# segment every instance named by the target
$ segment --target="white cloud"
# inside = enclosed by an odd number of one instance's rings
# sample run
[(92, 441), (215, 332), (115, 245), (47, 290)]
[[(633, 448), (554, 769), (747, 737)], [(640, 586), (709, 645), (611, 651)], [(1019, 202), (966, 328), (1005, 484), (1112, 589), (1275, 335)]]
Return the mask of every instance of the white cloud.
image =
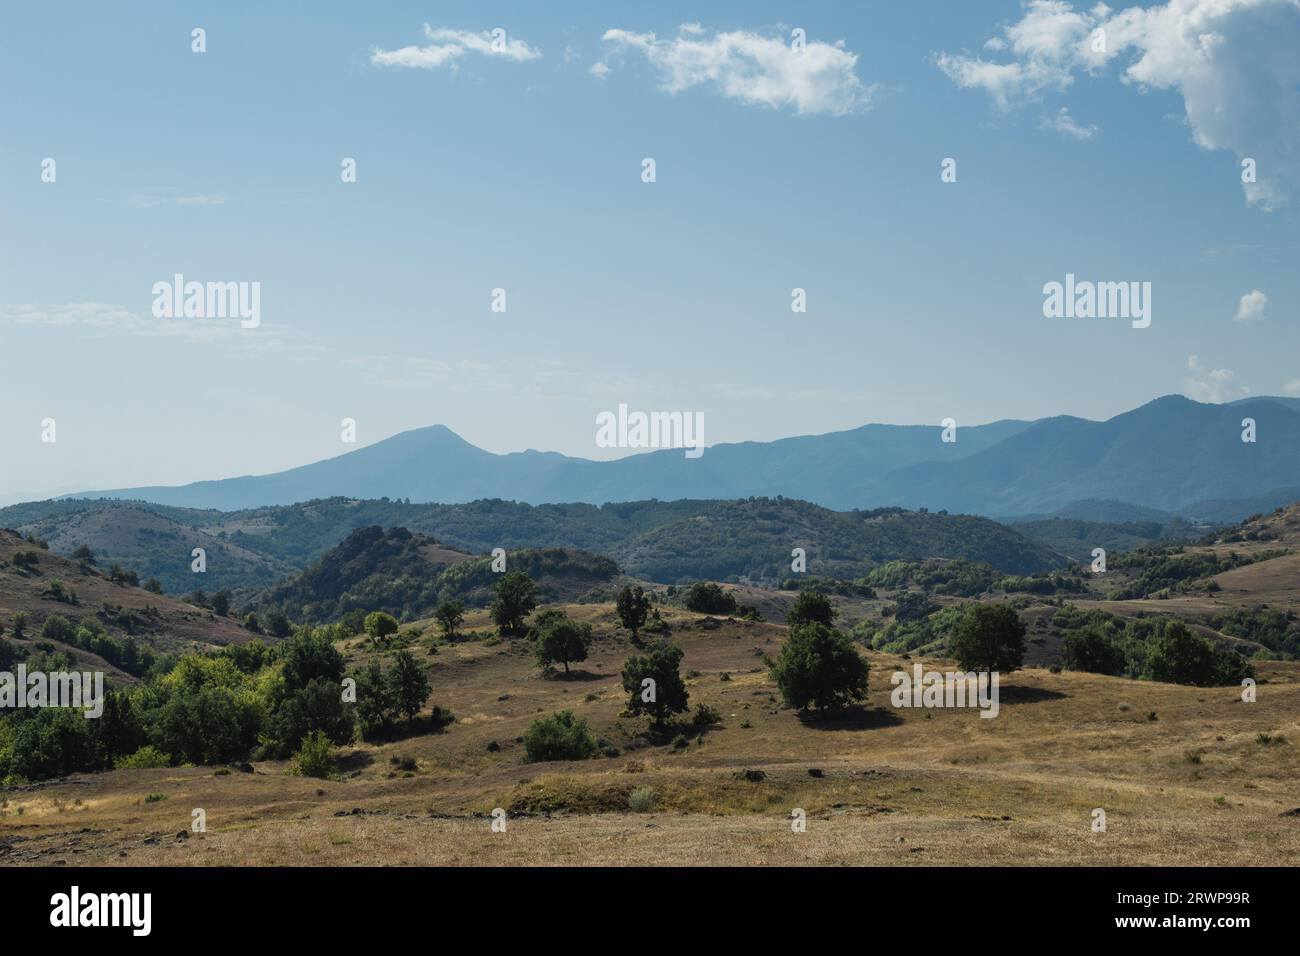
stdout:
[(1241, 296), (1236, 314), (1234, 316), (1234, 321), (1246, 323), (1252, 322), (1261, 317), (1268, 302), (1267, 296), (1259, 290), (1253, 290)]
[(1222, 368), (1210, 369), (1203, 366), (1197, 355), (1190, 355), (1188, 359), (1188, 369), (1194, 373), (1193, 377), (1184, 380), (1184, 394), (1197, 401), (1213, 403), (1223, 403), (1249, 394), (1249, 389), (1242, 386), (1234, 386), (1232, 382), (1235, 373), (1231, 370)]
[(591, 66), (589, 70), (590, 74), (600, 79), (604, 79), (609, 74), (610, 70), (609, 66), (604, 61), (598, 61)]
[(608, 73), (608, 61), (628, 52), (643, 55), (660, 73), (660, 87), (673, 95), (696, 86), (709, 86), (725, 97), (751, 105), (773, 108), (791, 107), (799, 114), (843, 115), (869, 108), (875, 87), (864, 85), (855, 73), (858, 57), (844, 48), (842, 41), (834, 44), (808, 40), (802, 49), (796, 49), (782, 39), (745, 31), (710, 33), (698, 24), (683, 25), (675, 39), (659, 39), (652, 33), (639, 33), (618, 29), (607, 30), (601, 39), (610, 46), (601, 71), (590, 71), (600, 78)]
[(1290, 183), (1300, 169), (1300, 27), (1300, 0), (1174, 0), (1147, 7), (1133, 7), (1115, 12), (1101, 3), (1084, 12), (1065, 0), (1029, 0), (1022, 16), (985, 47), (996, 52), (1010, 51), (1010, 62), (994, 62), (966, 54), (939, 53), (935, 63), (959, 86), (986, 90), (1001, 110), (1050, 90), (1066, 90), (1079, 73), (1098, 74), (1119, 57), (1125, 59), (1122, 80), (1141, 88), (1173, 89), (1183, 97), (1186, 118), (1195, 143), (1205, 150), (1223, 149), (1256, 160), (1256, 182), (1243, 184), (1247, 202), (1271, 210), (1291, 197)]
[(1085, 127), (1078, 125), (1070, 115), (1067, 107), (1061, 107), (1055, 115), (1045, 118), (1040, 125), (1041, 129), (1056, 131), (1064, 135), (1080, 141), (1091, 139), (1100, 129), (1095, 125), (1090, 125)]
[(118, 306), (96, 302), (75, 302), (57, 305), (18, 304), (0, 310), (0, 324), (32, 326), (80, 326), (105, 332), (209, 342), (226, 339), (238, 339), (245, 344), (254, 343), (266, 347), (279, 347), (279, 336), (264, 322), (255, 333), (241, 329), (239, 319), (202, 319), (196, 318), (174, 319), (159, 319)]
[(424, 46), (409, 46), (394, 50), (372, 49), (371, 63), (378, 65), (430, 69), (448, 66), (455, 69), (459, 59), (469, 52), (519, 62), (533, 60), (542, 57), (541, 51), (522, 40), (513, 38), (502, 30), (475, 32), (433, 27), (426, 23), (422, 29), (429, 44)]

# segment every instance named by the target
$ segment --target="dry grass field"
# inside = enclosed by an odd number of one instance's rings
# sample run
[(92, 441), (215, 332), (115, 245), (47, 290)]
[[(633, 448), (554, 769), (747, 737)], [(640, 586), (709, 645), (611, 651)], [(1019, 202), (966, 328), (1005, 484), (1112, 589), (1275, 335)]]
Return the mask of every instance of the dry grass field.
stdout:
[[(620, 715), (627, 701), (617, 676), (631, 648), (609, 605), (570, 605), (564, 610), (596, 627), (592, 655), (567, 678), (541, 676), (524, 642), (470, 640), (429, 652), (430, 621), (410, 648), (431, 666), (432, 703), (451, 708), (457, 719), (445, 732), (382, 745), (343, 747), (336, 781), (287, 776), (284, 762), (221, 770), (209, 767), (112, 771), (10, 789), (0, 794), (0, 863), (50, 865), (282, 865), (428, 864), (441, 865), (849, 864), (898, 865), (1027, 864), (1039, 865), (1290, 864), (1300, 856), (1300, 663), (1261, 663), (1257, 702), (1244, 704), (1235, 688), (1203, 689), (1030, 668), (1004, 678), (999, 717), (981, 720), (976, 710), (897, 710), (889, 704), (889, 674), (916, 662), (868, 651), (871, 691), (865, 707), (839, 720), (817, 720), (782, 708), (761, 656), (777, 652), (786, 628), (669, 611), (672, 641), (684, 649), (691, 704), (707, 703), (722, 714), (722, 722), (701, 735), (682, 717), (683, 747), (646, 740), (646, 720)], [(526, 764), (520, 737), (533, 718), (564, 708), (583, 716), (621, 754), (572, 763)], [(357, 638), (347, 649), (353, 663), (384, 652)], [(653, 807), (636, 813), (628, 807), (632, 791), (653, 790)], [(492, 809), (508, 811), (506, 833), (492, 832)], [(194, 808), (206, 812), (206, 833), (189, 832)], [(791, 811), (806, 811), (806, 833), (792, 832)], [(1106, 832), (1092, 832), (1094, 807), (1106, 811)], [(486, 630), (486, 615), (477, 611), (465, 626)]]

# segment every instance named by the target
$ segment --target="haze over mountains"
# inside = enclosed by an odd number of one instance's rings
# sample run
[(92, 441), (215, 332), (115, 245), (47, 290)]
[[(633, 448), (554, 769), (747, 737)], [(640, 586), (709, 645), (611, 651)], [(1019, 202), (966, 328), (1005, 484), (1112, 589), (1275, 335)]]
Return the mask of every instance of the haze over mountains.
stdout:
[[(346, 454), (274, 474), (198, 482), (178, 487), (146, 487), (86, 492), (76, 497), (126, 498), (182, 507), (234, 510), (338, 496), (361, 499), (394, 498), (422, 502), (460, 503), (489, 498), (538, 503), (737, 498), (784, 495), (839, 510), (896, 506), (1010, 517), (1051, 513), (1085, 499), (1106, 499), (1192, 516), (1199, 504), (1214, 504), (1230, 520), (1236, 502), (1250, 498), (1265, 506), (1294, 498), (1300, 479), (1300, 399), (1260, 397), (1225, 405), (1200, 403), (1181, 396), (1165, 396), (1101, 423), (1068, 416), (957, 427), (957, 442), (943, 443), (939, 426), (870, 425), (831, 434), (710, 446), (700, 459), (686, 459), (681, 449), (656, 451), (603, 462), (532, 450), (501, 455), (478, 449), (441, 424), (409, 431)], [(1242, 419), (1256, 421), (1257, 442), (1242, 442)]]

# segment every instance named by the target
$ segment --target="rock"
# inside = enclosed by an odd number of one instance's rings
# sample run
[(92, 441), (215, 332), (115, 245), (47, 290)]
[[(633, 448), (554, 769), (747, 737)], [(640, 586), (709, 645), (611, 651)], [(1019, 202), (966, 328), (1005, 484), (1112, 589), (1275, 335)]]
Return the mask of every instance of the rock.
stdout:
[(823, 778), (824, 774), (822, 770), (818, 768), (809, 768), (807, 772), (808, 772), (809, 776), (815, 778)]
[(1285, 811), (1280, 816), (1289, 817), (1300, 817), (1300, 806), (1292, 809)]

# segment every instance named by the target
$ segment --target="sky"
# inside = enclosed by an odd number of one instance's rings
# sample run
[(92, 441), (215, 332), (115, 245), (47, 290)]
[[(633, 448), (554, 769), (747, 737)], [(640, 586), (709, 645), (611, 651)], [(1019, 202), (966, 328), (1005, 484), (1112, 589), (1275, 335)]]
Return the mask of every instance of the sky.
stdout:
[[(829, 432), (873, 422), (966, 424), (1064, 414), (1102, 420), (1170, 392), (1209, 402), (1299, 392), (1300, 0), (1179, 0), (1109, 8), (1054, 2), (671, 3), (67, 3), (5, 2), (0, 18), (0, 448), (0, 500), (276, 471), (348, 451), (411, 428), (441, 423), (493, 453), (536, 448), (596, 459), (630, 453), (596, 445), (596, 415), (619, 407), (702, 414), (707, 444)], [(1077, 280), (1151, 283), (1151, 322), (1044, 316), (1044, 284)], [(154, 284), (179, 274), (189, 281), (259, 283), (259, 325), (243, 329), (238, 318), (156, 317)], [(354, 419), (356, 444), (343, 442), (342, 420)], [(806, 312), (792, 311), (792, 289), (804, 289)], [(1242, 158), (1254, 159), (1255, 182), (1243, 183)]]

